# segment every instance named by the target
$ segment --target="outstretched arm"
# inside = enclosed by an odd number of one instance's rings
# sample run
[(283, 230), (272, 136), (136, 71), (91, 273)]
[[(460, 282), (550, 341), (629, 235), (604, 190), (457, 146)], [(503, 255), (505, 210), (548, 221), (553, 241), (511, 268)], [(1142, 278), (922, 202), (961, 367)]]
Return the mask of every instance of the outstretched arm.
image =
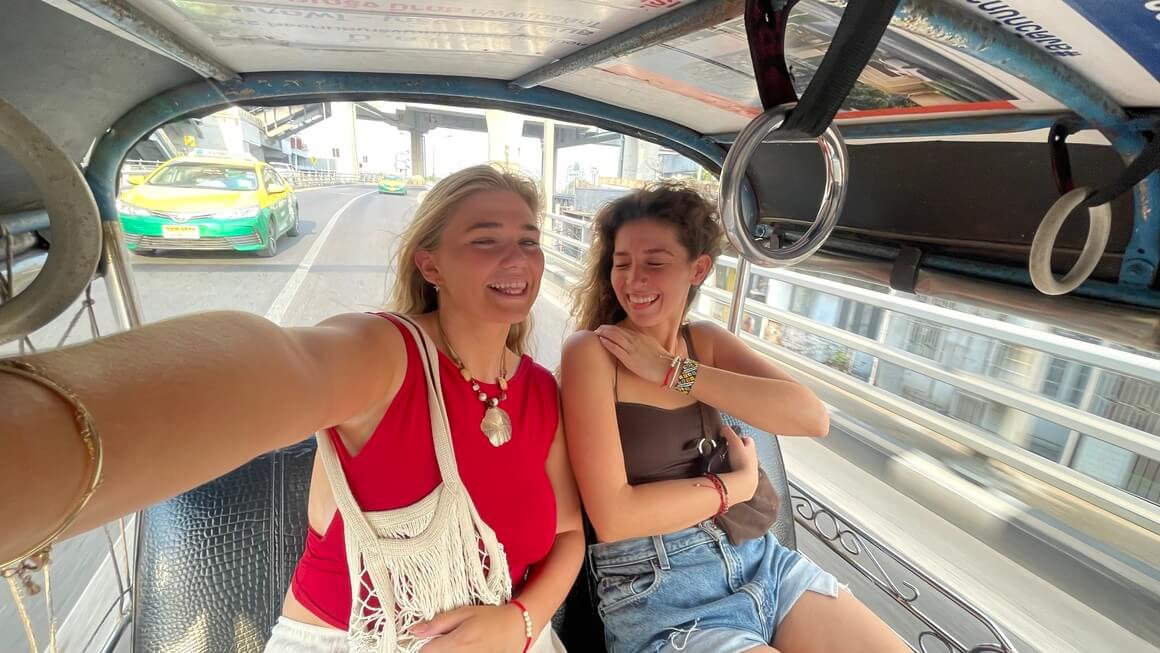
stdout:
[[(402, 336), (379, 316), (340, 315), (312, 328), (282, 328), (260, 317), (242, 312), (219, 312), (194, 315), (159, 323), (79, 346), (23, 358), (59, 384), (72, 391), (92, 415), (105, 451), (104, 481), (69, 533), (78, 533), (180, 493), (231, 470), (259, 454), (299, 441), (321, 428), (342, 422), (374, 405), (392, 386), (405, 358)], [(53, 392), (29, 380), (0, 371), (0, 524), (0, 560), (11, 559), (49, 534), (70, 511), (87, 486), (88, 458), (74, 420), (73, 409)]]

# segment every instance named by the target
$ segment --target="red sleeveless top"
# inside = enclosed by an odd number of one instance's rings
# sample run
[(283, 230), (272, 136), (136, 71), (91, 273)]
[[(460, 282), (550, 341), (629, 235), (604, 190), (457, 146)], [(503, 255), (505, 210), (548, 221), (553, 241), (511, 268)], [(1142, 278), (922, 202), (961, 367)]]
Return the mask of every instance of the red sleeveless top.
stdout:
[[(493, 447), (479, 428), (485, 407), (449, 357), (440, 353), (439, 370), (459, 474), (482, 519), (493, 529), (504, 548), (515, 590), (521, 586), (531, 565), (545, 558), (554, 543), (557, 521), (555, 494), (544, 466), (559, 422), (557, 382), (550, 372), (525, 355), (508, 382), (507, 398), (501, 405), (512, 418), (513, 439), (501, 447)], [(383, 316), (401, 329), (407, 350), (406, 375), (396, 397), (362, 450), (352, 457), (333, 428), (318, 437), (331, 437), (353, 495), (363, 511), (381, 511), (406, 507), (429, 495), (441, 481), (431, 432), (426, 383), (416, 343), (394, 318)], [(295, 598), (323, 621), (344, 631), (348, 626), (352, 600), (344, 543), (343, 521), (337, 510), (324, 534), (308, 530), (304, 552), (290, 583)], [(489, 397), (498, 394), (497, 385), (480, 383)]]

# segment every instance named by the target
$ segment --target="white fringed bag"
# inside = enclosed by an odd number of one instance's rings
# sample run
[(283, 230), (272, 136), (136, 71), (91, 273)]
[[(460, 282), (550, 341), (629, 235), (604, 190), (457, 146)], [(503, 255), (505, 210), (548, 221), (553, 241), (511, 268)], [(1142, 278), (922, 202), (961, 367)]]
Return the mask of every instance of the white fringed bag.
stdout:
[[(409, 628), (440, 613), (468, 605), (501, 605), (511, 600), (512, 584), (505, 554), (493, 531), (480, 517), (458, 474), (438, 369), (438, 353), (430, 339), (409, 318), (398, 316), (418, 345), (427, 383), (431, 426), (442, 483), (421, 501), (401, 509), (362, 513), (351, 492), (328, 434), (318, 434), (318, 446), (345, 529), (345, 541), (353, 599), (348, 634), (351, 653), (417, 653), (428, 640), (411, 636)], [(548, 626), (544, 634), (549, 642), (556, 641)], [(546, 638), (540, 636), (537, 649)]]

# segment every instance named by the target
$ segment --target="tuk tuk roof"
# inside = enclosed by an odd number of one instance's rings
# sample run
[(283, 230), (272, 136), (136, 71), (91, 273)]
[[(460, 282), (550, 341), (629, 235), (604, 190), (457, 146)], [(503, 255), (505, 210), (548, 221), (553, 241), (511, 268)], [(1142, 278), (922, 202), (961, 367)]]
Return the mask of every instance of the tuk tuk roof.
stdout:
[[(7, 72), (0, 93), (21, 108), (59, 108), (83, 86), (99, 100), (77, 106), (102, 117), (117, 117), (144, 98), (202, 75), (222, 81), (238, 75), (280, 71), (347, 72), (446, 75), (540, 83), (545, 87), (649, 114), (709, 136), (736, 132), (762, 110), (747, 44), (742, 0), (474, 0), (470, 2), (424, 3), (366, 0), (14, 0), (6, 5), (4, 45)], [(914, 16), (899, 13), (847, 102), (838, 122), (904, 122), (923, 118), (1067, 112), (1066, 99), (1055, 97), (998, 65), (983, 62), (949, 46), (959, 36)], [(1036, 44), (1123, 107), (1160, 108), (1160, 5), (1139, 0), (933, 0), (929, 4), (961, 5), (997, 30), (1005, 30)], [(794, 10), (787, 33), (787, 59), (799, 91), (809, 83), (837, 25), (845, 0), (802, 0)], [(629, 47), (614, 51), (604, 47), (619, 36)], [(36, 103), (27, 97), (29, 89), (39, 93)], [(82, 29), (77, 20), (99, 29)], [(48, 112), (31, 111), (35, 119)]]
[[(472, 0), (471, 2), (396, 2), (391, 0), (7, 0), (0, 23), (0, 96), (39, 125), (73, 158), (82, 163), (101, 136), (123, 141), (143, 137), (150, 128), (177, 117), (199, 116), (228, 105), (291, 104), (336, 98), (404, 100), (481, 107), (482, 105), (615, 129), (668, 144), (713, 168), (736, 133), (762, 110), (742, 16), (745, 0)], [(1120, 154), (1140, 146), (1140, 130), (1160, 120), (1160, 2), (1142, 0), (905, 0), (836, 119), (846, 139), (920, 140), (934, 147), (949, 138), (1007, 141), (985, 152), (966, 147), (940, 152), (927, 147), (918, 157), (937, 155), (962, 166), (964, 152), (977, 174), (998, 157), (1005, 162), (1025, 160), (1031, 150), (1007, 147), (1015, 139), (990, 135), (1010, 131), (1042, 137), (1041, 131), (1058, 118), (1079, 115), (1092, 130), (1072, 140), (1105, 145), (1111, 140)], [(874, 234), (937, 243), (956, 255), (984, 250), (979, 260), (995, 261), (1003, 245), (1013, 247), (1012, 262), (1021, 258), (1051, 189), (1039, 176), (1015, 179), (1012, 169), (1008, 188), (978, 194), (977, 179), (957, 181), (944, 176), (936, 186), (958, 185), (925, 204), (914, 196), (931, 183), (918, 163), (908, 173), (897, 172), (915, 152), (875, 151), (892, 157), (859, 172), (861, 204), (842, 225)], [(836, 31), (846, 0), (800, 0), (789, 16), (784, 54), (798, 93), (809, 84)], [(0, 214), (42, 207), (42, 192), (0, 151)], [(1128, 244), (1132, 209), (1130, 197), (1121, 198), (1104, 279), (1114, 279), (1118, 258)], [(911, 175), (910, 187), (891, 187), (894, 204), (881, 202), (884, 170)], [(130, 146), (96, 149), (103, 170), (113, 169)], [(1001, 205), (961, 215), (966, 198), (1004, 198)], [(103, 216), (115, 215), (108, 188), (93, 186)], [(1061, 248), (1082, 244), (1082, 229), (1065, 230)], [(794, 173), (801, 166), (787, 159), (756, 164)], [(762, 203), (769, 215), (792, 215), (799, 207)], [(1089, 169), (1106, 170), (1112, 158), (1091, 157)], [(1153, 227), (1136, 221), (1139, 238), (1148, 239)]]

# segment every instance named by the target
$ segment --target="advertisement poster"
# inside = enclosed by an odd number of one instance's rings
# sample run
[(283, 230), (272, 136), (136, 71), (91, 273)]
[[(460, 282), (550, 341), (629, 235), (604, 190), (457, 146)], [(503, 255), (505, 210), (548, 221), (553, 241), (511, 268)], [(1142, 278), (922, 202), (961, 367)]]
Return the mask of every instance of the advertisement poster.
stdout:
[[(238, 70), (353, 70), (511, 78), (687, 4), (689, 0), (583, 0), (536, 4), (520, 0), (477, 0), (445, 3), (399, 2), (387, 0), (133, 0), (158, 18)], [(740, 124), (761, 112), (742, 18), (737, 18), (561, 78), (547, 85), (694, 125), (719, 126)], [(1160, 0), (943, 0), (1038, 48), (1106, 90), (1114, 100), (1127, 107), (1160, 107)], [(895, 18), (838, 116), (843, 120), (894, 120), (934, 114), (969, 114), (985, 112), (1051, 112), (1065, 109), (1067, 98), (1053, 98), (1007, 71), (983, 63), (952, 45), (957, 35)], [(842, 16), (847, 0), (801, 0), (792, 11), (786, 36), (787, 56), (799, 95), (812, 80)]]
[[(887, 33), (844, 104), (840, 119), (941, 112), (1015, 110), (1015, 102), (1028, 99), (977, 69), (945, 54), (894, 28)], [(599, 66), (610, 74), (629, 77), (750, 118), (762, 112), (742, 18)], [(841, 16), (841, 5), (806, 0), (792, 13), (786, 36), (786, 57), (799, 94), (807, 87), (826, 53)]]
[(1089, 22), (1117, 44), (1126, 53), (1147, 70), (1154, 80), (1160, 80), (1160, 1), (1152, 0), (1067, 0), (1068, 4)]
[(513, 0), (475, 0), (448, 3), (396, 2), (384, 0), (164, 0), (164, 4), (211, 41), (215, 50), (240, 46), (276, 45), (302, 52), (385, 52), (450, 51), (498, 55), (559, 56), (591, 44), (681, 4), (680, 0), (618, 0), (541, 4), (541, 10), (529, 10), (530, 3)]
[(1160, 0), (1056, 0), (1050, 3), (1039, 0), (952, 0), (991, 22), (998, 28), (1034, 44), (1104, 89), (1124, 106), (1160, 106)]
[[(937, 113), (969, 113), (991, 111), (1048, 111), (1061, 109), (1063, 104), (1009, 75), (894, 21), (840, 112), (839, 119), (906, 117)], [(1113, 22), (1111, 4), (1145, 8), (1145, 0), (1068, 0), (1073, 5), (1089, 4), (1089, 13), (1096, 13), (1095, 4), (1109, 26), (1109, 35), (1060, 2), (1048, 9), (1033, 0), (951, 0), (1025, 39), (1096, 81), (1107, 84), (1114, 97), (1129, 106), (1155, 106), (1160, 104), (1160, 82), (1127, 53), (1133, 50), (1160, 68), (1160, 20), (1151, 17), (1127, 24), (1124, 11)], [(644, 83), (735, 114), (752, 117), (761, 112), (743, 21), (739, 19), (598, 66), (607, 73)], [(802, 0), (791, 15), (786, 37), (786, 55), (799, 95), (808, 86), (828, 48), (846, 2), (837, 0)]]

